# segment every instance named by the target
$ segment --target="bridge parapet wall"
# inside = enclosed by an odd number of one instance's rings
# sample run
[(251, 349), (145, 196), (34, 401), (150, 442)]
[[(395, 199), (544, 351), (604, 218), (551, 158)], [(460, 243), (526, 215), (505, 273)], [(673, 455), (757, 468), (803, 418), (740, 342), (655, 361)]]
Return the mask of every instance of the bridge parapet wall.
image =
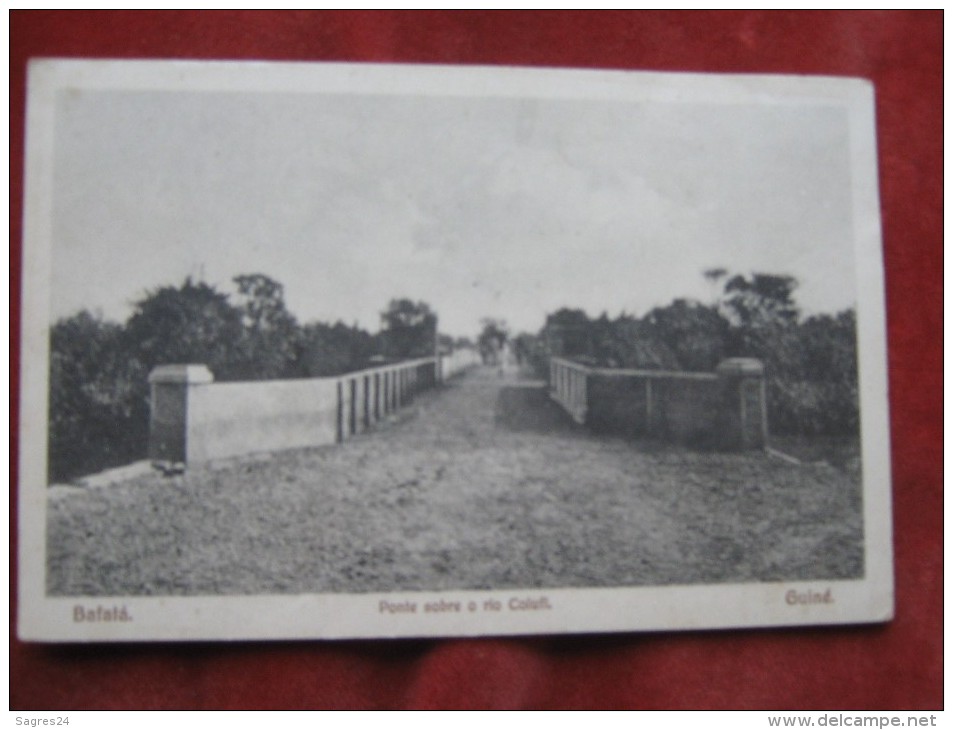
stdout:
[(455, 349), (452, 353), (440, 355), (440, 381), (442, 382), (459, 374), (481, 363), (481, 359), (478, 350), (466, 347)]
[(641, 437), (656, 437), (681, 443), (732, 450), (764, 448), (767, 440), (767, 423), (763, 365), (759, 361), (746, 358), (732, 358), (721, 363), (714, 373), (593, 368), (564, 358), (552, 358), (550, 362), (550, 394), (578, 423), (587, 425), (594, 431)]
[(438, 379), (435, 358), (423, 358), (333, 377), (291, 380), (215, 383), (211, 372), (203, 365), (166, 365), (158, 367), (150, 374), (151, 402), (149, 456), (154, 462), (195, 463), (249, 453), (323, 445), (344, 441), (409, 403), (419, 391), (433, 387)]

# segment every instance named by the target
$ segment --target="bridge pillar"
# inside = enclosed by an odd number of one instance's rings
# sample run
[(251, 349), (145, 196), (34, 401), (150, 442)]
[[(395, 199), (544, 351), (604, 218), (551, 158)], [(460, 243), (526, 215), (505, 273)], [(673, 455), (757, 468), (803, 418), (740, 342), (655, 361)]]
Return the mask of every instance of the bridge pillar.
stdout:
[(729, 358), (718, 365), (716, 371), (722, 386), (724, 410), (721, 422), (722, 429), (719, 435), (725, 448), (741, 450), (764, 448), (767, 444), (767, 435), (768, 431), (764, 367), (761, 361), (751, 358)]
[(148, 455), (152, 461), (183, 463), (188, 461), (188, 402), (190, 390), (214, 382), (213, 373), (203, 364), (176, 364), (158, 366), (148, 376), (150, 387), (150, 421)]

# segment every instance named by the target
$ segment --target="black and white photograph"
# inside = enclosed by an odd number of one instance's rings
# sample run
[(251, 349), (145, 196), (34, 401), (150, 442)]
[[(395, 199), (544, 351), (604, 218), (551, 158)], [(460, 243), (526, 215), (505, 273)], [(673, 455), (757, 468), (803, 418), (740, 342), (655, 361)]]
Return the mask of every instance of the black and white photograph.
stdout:
[(311, 638), (562, 633), (889, 621), (893, 611), (884, 306), (872, 88), (855, 79), (407, 66), (45, 60), (31, 63), (28, 109), (21, 408), (19, 636), (38, 641)]

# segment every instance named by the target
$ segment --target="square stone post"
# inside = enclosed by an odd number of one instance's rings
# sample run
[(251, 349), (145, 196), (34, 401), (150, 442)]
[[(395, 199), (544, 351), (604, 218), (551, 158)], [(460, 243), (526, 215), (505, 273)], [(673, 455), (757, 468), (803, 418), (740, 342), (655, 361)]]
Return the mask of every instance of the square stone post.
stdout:
[(346, 378), (340, 378), (336, 380), (337, 399), (337, 442), (343, 442), (348, 437), (347, 416), (345, 397), (347, 386)]
[(346, 379), (345, 384), (347, 411), (347, 433), (348, 437), (352, 436), (358, 432), (358, 422), (357, 403), (359, 395), (358, 383), (355, 377), (351, 376)]
[(761, 361), (751, 358), (730, 358), (720, 363), (716, 370), (724, 392), (723, 406), (726, 410), (722, 418), (718, 419), (721, 423), (723, 444), (725, 448), (741, 450), (766, 448), (768, 432), (764, 367)]
[(191, 389), (213, 383), (214, 377), (210, 370), (203, 364), (174, 364), (158, 366), (147, 377), (150, 384), (150, 423), (148, 455), (153, 462), (188, 463), (188, 403)]
[(351, 401), (350, 422), (351, 434), (354, 435), (361, 433), (361, 378), (358, 376), (353, 376), (349, 378), (350, 385)]
[(381, 420), (381, 373), (374, 373), (374, 404), (373, 417), (375, 422)]

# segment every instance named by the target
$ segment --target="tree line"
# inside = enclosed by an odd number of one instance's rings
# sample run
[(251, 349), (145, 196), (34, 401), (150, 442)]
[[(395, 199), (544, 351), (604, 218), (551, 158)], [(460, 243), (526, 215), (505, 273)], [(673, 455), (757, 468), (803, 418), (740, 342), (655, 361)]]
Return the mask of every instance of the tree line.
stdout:
[(149, 372), (158, 365), (172, 363), (201, 363), (208, 366), (218, 381), (230, 381), (333, 376), (387, 362), (433, 355), (438, 346), (447, 351), (460, 342), (437, 333), (437, 316), (425, 302), (394, 298), (381, 314), (381, 330), (373, 335), (354, 324), (315, 322), (300, 324), (285, 306), (282, 284), (260, 273), (234, 277), (234, 292), (221, 292), (208, 283), (187, 278), (181, 285), (155, 288), (134, 304), (133, 312), (123, 325), (84, 311), (57, 321), (50, 329), (49, 477), (59, 481), (146, 457), (149, 416)]
[(612, 319), (606, 313), (592, 319), (581, 309), (563, 308), (548, 315), (539, 333), (522, 333), (512, 342), (518, 358), (532, 366), (542, 378), (548, 377), (548, 358), (562, 355), (598, 367), (686, 371), (712, 371), (726, 357), (755, 357), (765, 363), (769, 425), (773, 434), (852, 436), (859, 432), (859, 417), (855, 311), (851, 308), (837, 313), (803, 317), (795, 300), (796, 278), (773, 274), (731, 275), (723, 268), (704, 272), (716, 292), (710, 304), (681, 298), (638, 317), (623, 313)]
[(859, 425), (855, 310), (803, 317), (794, 298), (797, 282), (793, 277), (773, 274), (731, 275), (722, 268), (704, 272), (714, 289), (711, 303), (679, 298), (640, 317), (623, 313), (611, 319), (606, 312), (594, 319), (581, 309), (563, 308), (548, 315), (540, 331), (512, 336), (502, 320), (484, 319), (475, 343), (438, 333), (436, 313), (424, 302), (394, 298), (381, 313), (381, 330), (374, 334), (344, 322), (300, 324), (285, 306), (282, 284), (259, 273), (234, 277), (234, 292), (223, 292), (204, 282), (187, 279), (181, 285), (157, 288), (137, 302), (125, 324), (110, 322), (84, 310), (51, 326), (49, 472), (51, 480), (61, 480), (144, 458), (148, 439), (149, 397), (148, 375), (155, 366), (170, 363), (204, 363), (220, 381), (334, 376), (390, 361), (420, 357), (476, 344), (487, 363), (493, 363), (507, 341), (519, 359), (546, 379), (550, 356), (564, 356), (599, 367), (697, 371), (712, 371), (725, 357), (756, 357), (765, 363), (770, 428), (774, 434), (857, 435)]

